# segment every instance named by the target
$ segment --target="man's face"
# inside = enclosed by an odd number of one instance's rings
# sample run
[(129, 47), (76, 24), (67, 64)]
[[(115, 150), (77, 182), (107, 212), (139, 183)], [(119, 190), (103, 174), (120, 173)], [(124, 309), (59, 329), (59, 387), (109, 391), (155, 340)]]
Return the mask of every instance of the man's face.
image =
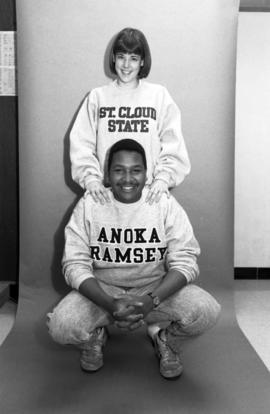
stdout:
[(135, 151), (130, 151), (123, 150), (116, 152), (113, 156), (111, 166), (109, 172), (109, 180), (115, 199), (123, 203), (134, 203), (140, 199), (146, 180), (146, 171), (141, 154)]

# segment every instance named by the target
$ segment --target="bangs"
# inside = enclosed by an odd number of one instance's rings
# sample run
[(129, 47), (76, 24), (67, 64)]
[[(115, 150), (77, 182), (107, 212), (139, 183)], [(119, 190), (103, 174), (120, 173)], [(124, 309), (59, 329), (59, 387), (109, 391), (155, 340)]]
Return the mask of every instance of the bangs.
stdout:
[(142, 58), (144, 58), (144, 49), (142, 45), (135, 39), (127, 39), (121, 38), (117, 43), (114, 48), (114, 54), (119, 53), (123, 53), (134, 54), (138, 55)]

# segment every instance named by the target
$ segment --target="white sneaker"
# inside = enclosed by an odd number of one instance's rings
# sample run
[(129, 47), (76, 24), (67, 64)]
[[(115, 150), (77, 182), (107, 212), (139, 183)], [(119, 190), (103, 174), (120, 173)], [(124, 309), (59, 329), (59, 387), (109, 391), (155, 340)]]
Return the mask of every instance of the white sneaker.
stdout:
[(107, 338), (107, 334), (105, 328), (101, 327), (96, 329), (92, 334), (88, 342), (78, 346), (81, 351), (80, 358), (80, 365), (82, 370), (87, 371), (96, 371), (100, 369), (103, 365), (103, 354), (102, 349), (106, 342)]
[(183, 364), (181, 360), (180, 355), (171, 348), (168, 341), (166, 334), (166, 330), (160, 330), (155, 336), (153, 340), (154, 345), (156, 353), (160, 360), (160, 372), (163, 377), (168, 378), (173, 378), (178, 377), (182, 374), (183, 368)]

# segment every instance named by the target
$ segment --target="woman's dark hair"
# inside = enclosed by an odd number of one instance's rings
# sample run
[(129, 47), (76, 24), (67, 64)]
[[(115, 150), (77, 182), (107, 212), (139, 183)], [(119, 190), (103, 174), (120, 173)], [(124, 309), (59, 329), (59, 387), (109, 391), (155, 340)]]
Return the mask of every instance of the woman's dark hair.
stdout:
[(116, 74), (115, 67), (115, 55), (118, 53), (123, 53), (136, 54), (140, 56), (143, 60), (143, 64), (138, 75), (139, 78), (143, 78), (147, 77), (150, 71), (151, 67), (151, 55), (149, 46), (147, 41), (144, 35), (140, 30), (132, 28), (125, 28), (117, 34), (110, 50), (109, 59), (109, 63), (110, 69), (114, 75)]
[(121, 151), (133, 151), (138, 153), (141, 154), (144, 167), (147, 169), (147, 167), (145, 151), (141, 144), (140, 144), (136, 141), (132, 139), (123, 139), (119, 141), (118, 141), (114, 144), (112, 146), (109, 151), (108, 159), (107, 163), (108, 173), (109, 171), (112, 163), (113, 155), (118, 152)]

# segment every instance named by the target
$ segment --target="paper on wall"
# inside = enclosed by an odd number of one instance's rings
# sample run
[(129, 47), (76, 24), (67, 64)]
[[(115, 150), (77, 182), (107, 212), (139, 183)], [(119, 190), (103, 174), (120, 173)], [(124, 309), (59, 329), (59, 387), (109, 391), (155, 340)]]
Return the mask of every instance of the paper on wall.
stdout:
[(12, 31), (0, 31), (0, 96), (12, 96), (16, 95), (16, 57), (15, 52), (16, 32)]

